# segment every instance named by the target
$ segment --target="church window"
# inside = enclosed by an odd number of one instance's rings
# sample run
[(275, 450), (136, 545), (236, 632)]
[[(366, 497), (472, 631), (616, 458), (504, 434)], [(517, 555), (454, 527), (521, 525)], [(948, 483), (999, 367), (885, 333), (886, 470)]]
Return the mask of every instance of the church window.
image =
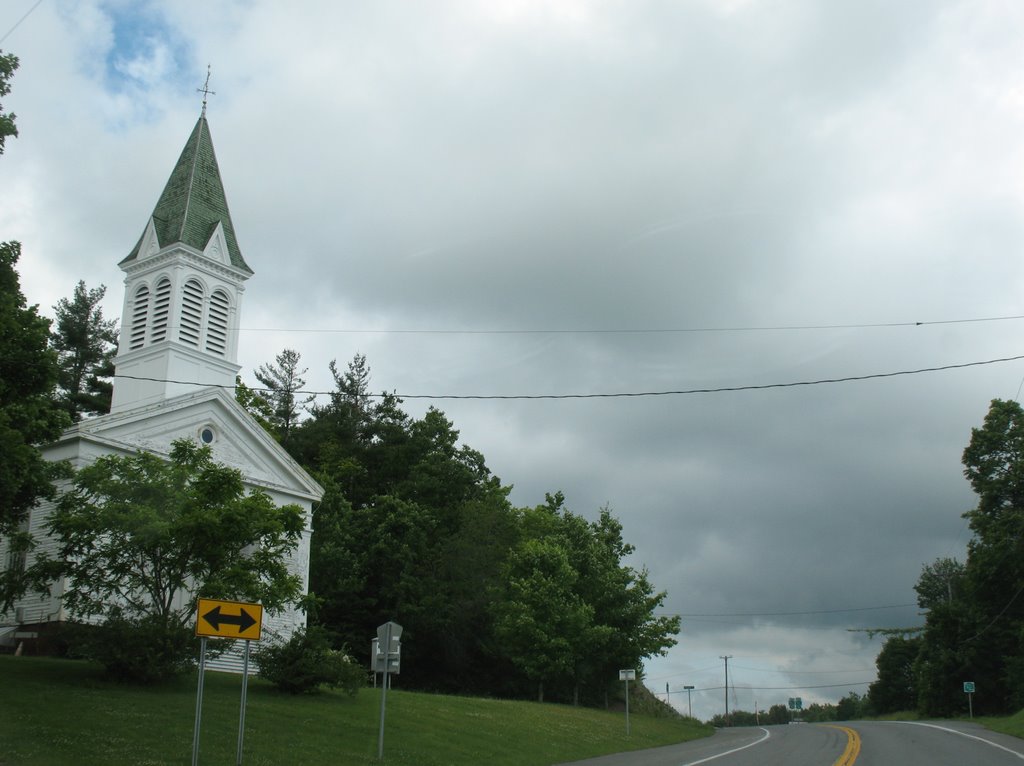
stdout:
[(203, 305), (203, 289), (200, 283), (194, 279), (189, 279), (184, 286), (179, 333), (179, 339), (186, 344), (198, 347), (202, 323)]
[(171, 291), (171, 281), (165, 277), (157, 283), (155, 296), (152, 329), (151, 341), (155, 343), (164, 340), (166, 336), (169, 315)]
[(223, 290), (217, 290), (212, 293), (209, 306), (209, 316), (206, 340), (206, 350), (222, 356), (226, 354), (227, 342), (227, 335), (229, 308), (229, 298)]
[(128, 349), (132, 350), (140, 348), (144, 345), (147, 326), (150, 293), (147, 285), (141, 285), (136, 292), (132, 308), (131, 329)]
[(204, 445), (208, 445), (212, 444), (216, 437), (216, 433), (211, 426), (204, 426), (200, 431), (200, 439)]

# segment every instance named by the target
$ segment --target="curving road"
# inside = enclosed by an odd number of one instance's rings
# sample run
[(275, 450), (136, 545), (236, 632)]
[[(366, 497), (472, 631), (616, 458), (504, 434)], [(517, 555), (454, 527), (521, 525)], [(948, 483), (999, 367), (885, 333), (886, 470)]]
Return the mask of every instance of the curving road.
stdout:
[(992, 732), (974, 724), (956, 721), (916, 722), (858, 722), (830, 725), (812, 724), (743, 728), (720, 730), (711, 738), (667, 747), (614, 755), (574, 762), (571, 766), (745, 766), (1009, 766), (1024, 766), (1024, 740)]

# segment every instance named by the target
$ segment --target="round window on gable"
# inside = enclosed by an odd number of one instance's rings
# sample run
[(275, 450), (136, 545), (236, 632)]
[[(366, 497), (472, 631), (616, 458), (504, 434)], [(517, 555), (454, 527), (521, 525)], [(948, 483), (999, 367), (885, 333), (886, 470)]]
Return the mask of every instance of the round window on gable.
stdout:
[(201, 442), (206, 445), (212, 444), (216, 438), (216, 433), (211, 426), (205, 426), (200, 429), (199, 435)]

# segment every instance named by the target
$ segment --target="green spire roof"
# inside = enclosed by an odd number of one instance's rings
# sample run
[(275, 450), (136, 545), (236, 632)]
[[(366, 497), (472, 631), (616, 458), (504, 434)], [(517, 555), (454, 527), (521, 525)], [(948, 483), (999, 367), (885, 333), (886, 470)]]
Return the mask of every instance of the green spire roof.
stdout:
[[(164, 247), (179, 242), (201, 251), (205, 249), (218, 224), (222, 224), (231, 264), (251, 274), (251, 270), (243, 259), (232, 223), (205, 113), (199, 119), (174, 168), (152, 215), (159, 246)], [(138, 256), (142, 241), (141, 236), (139, 241), (121, 265), (134, 261)]]

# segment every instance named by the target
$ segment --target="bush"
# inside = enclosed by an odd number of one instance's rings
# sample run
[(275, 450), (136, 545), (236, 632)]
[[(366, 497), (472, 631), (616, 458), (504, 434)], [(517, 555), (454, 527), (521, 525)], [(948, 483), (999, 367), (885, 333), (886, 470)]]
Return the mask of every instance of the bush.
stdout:
[(103, 664), (108, 676), (116, 680), (147, 684), (162, 682), (178, 676), (193, 667), (197, 661), (198, 649), (192, 631), (178, 625), (167, 625), (153, 617), (132, 619), (116, 614), (100, 625), (93, 626), (85, 625), (76, 626), (68, 635), (71, 652)]
[(261, 677), (273, 683), (281, 690), (294, 694), (319, 692), (321, 686), (341, 689), (353, 696), (364, 684), (366, 675), (363, 669), (343, 652), (331, 648), (326, 631), (318, 626), (298, 630), (287, 642), (270, 642), (255, 651), (255, 660)]

